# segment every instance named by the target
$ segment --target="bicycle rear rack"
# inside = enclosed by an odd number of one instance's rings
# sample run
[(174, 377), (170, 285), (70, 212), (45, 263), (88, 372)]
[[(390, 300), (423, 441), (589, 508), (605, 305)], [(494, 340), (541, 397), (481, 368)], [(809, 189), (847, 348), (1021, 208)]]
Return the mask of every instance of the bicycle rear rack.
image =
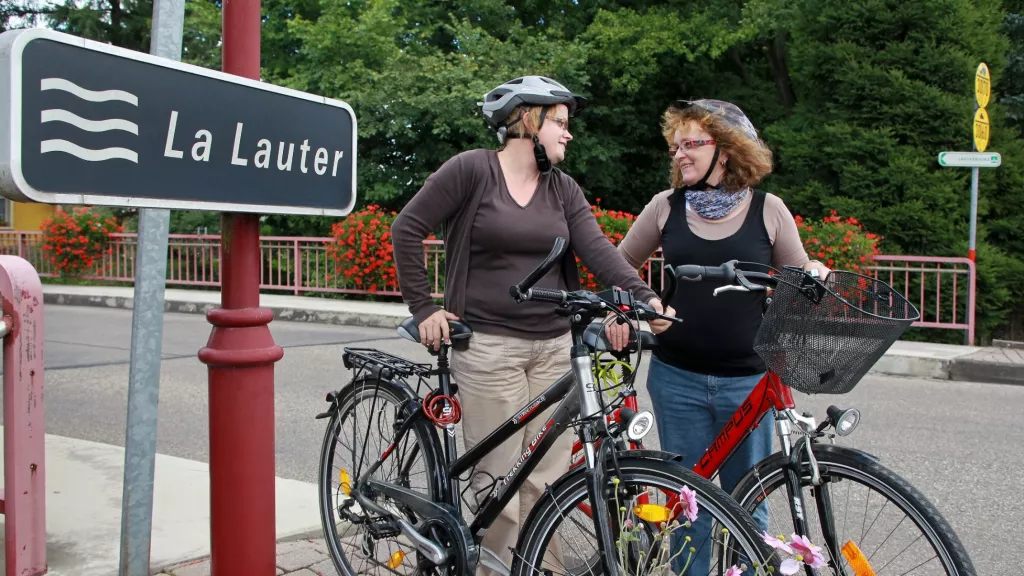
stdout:
[(398, 376), (403, 377), (417, 376), (422, 377), (429, 376), (433, 368), (430, 364), (415, 363), (403, 358), (373, 348), (344, 348), (343, 361), (346, 369), (371, 370), (376, 367), (389, 370), (391, 374), (381, 373), (382, 377)]

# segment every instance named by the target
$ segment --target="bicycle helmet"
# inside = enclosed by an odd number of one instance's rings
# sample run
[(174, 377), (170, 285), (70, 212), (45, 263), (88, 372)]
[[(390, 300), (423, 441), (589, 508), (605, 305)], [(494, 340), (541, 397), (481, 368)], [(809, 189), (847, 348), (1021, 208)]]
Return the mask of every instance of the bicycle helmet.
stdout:
[[(507, 120), (515, 110), (524, 105), (542, 105), (540, 120), (537, 131), (542, 127), (550, 107), (560, 104), (568, 105), (570, 118), (583, 109), (586, 104), (586, 99), (574, 94), (563, 85), (554, 80), (543, 76), (531, 75), (509, 80), (485, 94), (483, 102), (477, 102), (482, 109), (485, 120), (490, 128), (496, 129), (499, 141), (504, 144), (508, 127), (521, 120), (522, 115), (510, 124)], [(544, 147), (540, 142), (536, 134), (529, 135), (524, 133), (522, 137), (529, 137), (533, 139), (535, 159), (539, 170), (543, 175), (551, 171), (552, 165)]]
[(488, 92), (484, 97), (484, 101), (477, 104), (482, 107), (485, 120), (490, 127), (496, 129), (506, 125), (507, 120), (514, 110), (523, 105), (546, 105), (567, 104), (571, 117), (586, 107), (586, 99), (573, 93), (563, 85), (547, 77), (534, 75), (520, 77), (506, 82)]
[[(727, 125), (739, 130), (748, 138), (754, 141), (758, 140), (757, 132), (752, 123), (739, 107), (729, 102), (711, 99), (701, 99), (697, 100), (677, 100), (671, 105), (670, 109), (684, 110), (693, 107), (699, 108), (709, 113)], [(704, 176), (700, 181), (682, 188), (682, 190), (702, 190), (706, 188), (708, 179), (713, 171), (720, 153), (719, 146), (716, 141), (713, 157), (708, 169)]]

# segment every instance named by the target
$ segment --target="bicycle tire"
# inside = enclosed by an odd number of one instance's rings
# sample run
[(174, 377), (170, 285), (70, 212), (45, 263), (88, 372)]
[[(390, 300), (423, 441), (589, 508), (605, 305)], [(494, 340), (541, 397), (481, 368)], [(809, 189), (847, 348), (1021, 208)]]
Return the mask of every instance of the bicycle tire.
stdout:
[[(878, 492), (907, 515), (921, 530), (941, 561), (946, 574), (952, 576), (975, 576), (976, 572), (966, 550), (953, 530), (938, 510), (926, 497), (899, 475), (881, 464), (873, 457), (860, 451), (833, 444), (811, 444), (822, 475), (830, 474), (859, 483)], [(783, 471), (789, 461), (788, 457), (779, 452), (766, 458), (754, 466), (737, 484), (732, 496), (750, 513), (775, 489), (786, 489), (786, 481)], [(759, 489), (758, 483), (765, 485), (764, 495)]]
[[(756, 555), (756, 561), (763, 566), (775, 566), (776, 562), (766, 562), (773, 552), (764, 542), (752, 518), (729, 495), (707, 480), (679, 464), (657, 457), (637, 455), (641, 451), (632, 451), (633, 455), (621, 452), (617, 458), (622, 475), (621, 482), (669, 482), (688, 486), (697, 493), (699, 506), (706, 511), (711, 510), (717, 526), (728, 528), (730, 540)], [(546, 548), (556, 526), (554, 521), (576, 507), (580, 491), (586, 497), (585, 468), (564, 475), (555, 482), (530, 512), (522, 529), (517, 547), (519, 554), (514, 555), (511, 572), (512, 576), (535, 576), (538, 557)], [(602, 572), (598, 563), (596, 568), (590, 567), (583, 573), (596, 575)]]
[[(339, 391), (328, 422), (322, 445), (318, 480), (321, 520), (328, 552), (338, 573), (345, 576), (355, 576), (360, 573), (353, 569), (340, 548), (341, 535), (338, 531), (338, 526), (333, 522), (334, 512), (333, 486), (334, 472), (332, 463), (338, 438), (333, 432), (338, 427), (341, 420), (358, 402), (371, 394), (377, 394), (397, 404), (417, 400), (417, 396), (404, 384), (371, 376), (363, 376), (355, 379)], [(437, 471), (441, 453), (438, 439), (433, 429), (427, 422), (421, 420), (412, 424), (410, 432), (417, 440), (427, 471)], [(426, 477), (428, 491), (432, 499), (439, 500), (441, 491), (436, 475), (428, 473)]]

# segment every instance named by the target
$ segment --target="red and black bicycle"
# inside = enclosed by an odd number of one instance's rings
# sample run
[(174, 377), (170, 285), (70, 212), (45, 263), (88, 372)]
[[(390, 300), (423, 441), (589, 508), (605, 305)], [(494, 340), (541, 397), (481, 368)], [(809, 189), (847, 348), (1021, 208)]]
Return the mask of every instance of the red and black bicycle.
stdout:
[[(679, 280), (707, 281), (716, 296), (727, 291), (764, 292), (765, 313), (754, 347), (769, 369), (693, 469), (706, 478), (713, 479), (725, 461), (770, 411), (774, 411), (780, 450), (754, 466), (739, 482), (732, 495), (751, 515), (762, 506), (769, 512), (769, 534), (800, 535), (823, 547), (820, 567), (805, 566), (806, 573), (866, 576), (878, 574), (938, 574), (968, 576), (976, 574), (968, 554), (945, 518), (924, 495), (869, 453), (835, 444), (836, 437), (850, 436), (860, 422), (860, 411), (830, 406), (820, 425), (810, 413), (797, 413), (793, 390), (807, 394), (847, 394), (920, 314), (902, 295), (878, 279), (846, 271), (832, 271), (824, 281), (793, 267), (780, 270), (760, 265), (732, 261), (719, 266), (666, 266), (666, 273)], [(628, 428), (637, 419), (638, 409), (635, 396), (628, 396), (623, 406), (608, 417), (632, 446), (640, 446), (641, 437)], [(603, 327), (596, 327), (594, 348), (612, 352), (603, 336)], [(652, 342), (650, 334), (641, 333), (643, 341)]]

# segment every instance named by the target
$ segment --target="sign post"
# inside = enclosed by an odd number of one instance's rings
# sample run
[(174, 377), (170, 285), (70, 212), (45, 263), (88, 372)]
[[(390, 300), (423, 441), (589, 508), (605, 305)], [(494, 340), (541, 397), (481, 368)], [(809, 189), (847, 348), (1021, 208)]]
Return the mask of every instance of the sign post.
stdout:
[[(988, 115), (985, 109), (990, 99), (991, 79), (988, 67), (985, 63), (980, 63), (976, 71), (975, 81), (976, 101), (976, 109), (973, 127), (973, 150), (983, 152), (987, 149), (990, 132), (990, 125)], [(973, 263), (976, 259), (977, 210), (979, 187), (979, 166), (972, 167), (971, 182), (970, 216), (969, 235), (969, 246), (968, 257)]]
[[(346, 216), (355, 204), (357, 123), (352, 109), (345, 103), (260, 82), (260, 0), (235, 0), (224, 3), (223, 71), (215, 71), (43, 29), (15, 30), (0, 33), (0, 194), (17, 201), (59, 204), (125, 206), (141, 208), (217, 210), (223, 212), (221, 307), (207, 313), (212, 329), (207, 345), (197, 355), (208, 366), (209, 396), (212, 570), (216, 576), (274, 576), (275, 536), (274, 363), (284, 355), (269, 331), (272, 311), (259, 307), (260, 264), (259, 221), (260, 214)], [(121, 534), (126, 556), (137, 555), (134, 529)], [(138, 462), (126, 454), (126, 465), (137, 466)]]
[(977, 209), (979, 189), (979, 168), (994, 168), (1001, 165), (1001, 155), (994, 152), (986, 152), (990, 138), (991, 126), (986, 108), (991, 96), (991, 76), (986, 63), (980, 63), (976, 71), (975, 78), (975, 93), (976, 99), (972, 135), (972, 152), (941, 152), (938, 156), (939, 164), (944, 167), (968, 167), (972, 168), (971, 179), (971, 186), (968, 257), (973, 263), (976, 259)]
[[(125, 437), (125, 458), (122, 505), (119, 576), (150, 576), (150, 566), (160, 374), (161, 369), (165, 284), (170, 211), (166, 208), (143, 208), (139, 210), (136, 266), (132, 320), (127, 414)], [(183, 32), (184, 0), (155, 0), (153, 4), (152, 30), (150, 53), (159, 57), (180, 61)]]
[[(276, 572), (274, 380), (274, 363), (283, 357), (283, 349), (275, 345), (268, 326), (273, 316), (272, 311), (259, 307), (260, 262), (259, 219), (258, 214), (223, 214), (222, 221), (223, 284), (221, 308), (210, 310), (207, 317), (213, 328), (207, 347), (199, 351), (199, 359), (209, 366), (209, 395), (211, 503), (211, 573), (215, 576), (273, 576)], [(260, 71), (260, 0), (237, 0), (223, 4), (223, 71), (258, 80)], [(245, 483), (239, 483), (239, 470), (250, 476)]]

